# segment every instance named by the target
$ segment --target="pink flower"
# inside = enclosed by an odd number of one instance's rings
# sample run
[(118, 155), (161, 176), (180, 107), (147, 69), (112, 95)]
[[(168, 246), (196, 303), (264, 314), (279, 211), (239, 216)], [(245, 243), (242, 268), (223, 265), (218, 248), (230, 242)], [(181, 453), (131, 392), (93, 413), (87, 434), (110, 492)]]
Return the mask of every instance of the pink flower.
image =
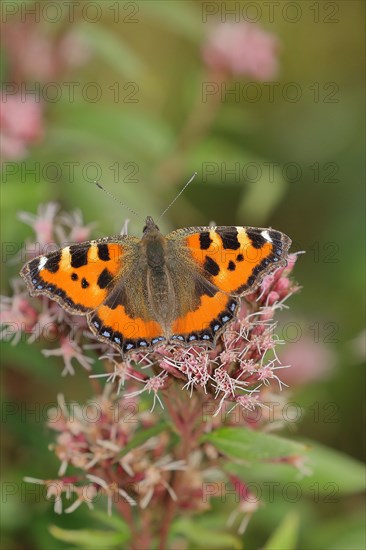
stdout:
[(227, 522), (230, 527), (233, 526), (234, 522), (242, 515), (241, 521), (238, 527), (238, 532), (241, 536), (245, 531), (254, 512), (256, 512), (262, 503), (258, 496), (252, 493), (244, 482), (236, 476), (230, 475), (229, 477), (232, 485), (237, 493), (239, 500), (239, 505), (230, 515)]
[(72, 364), (72, 360), (75, 359), (82, 366), (88, 371), (91, 369), (91, 365), (94, 360), (84, 354), (83, 351), (77, 343), (71, 339), (71, 333), (66, 337), (61, 337), (60, 342), (60, 348), (47, 350), (42, 350), (43, 355), (47, 357), (52, 356), (59, 356), (63, 358), (65, 366), (62, 375), (70, 374), (74, 374), (74, 369)]
[(12, 78), (17, 82), (28, 79), (33, 80), (39, 79), (44, 80), (55, 77), (55, 67), (53, 51), (51, 38), (41, 31), (41, 25), (16, 21), (18, 22), (8, 23), (3, 26), (3, 46), (8, 58), (12, 73)]
[(28, 145), (33, 144), (43, 137), (42, 105), (30, 98), (26, 98), (22, 99), (20, 95), (15, 95), (8, 97), (2, 96), (0, 113), (1, 133), (0, 151), (1, 155), (4, 160), (18, 160), (25, 157), (28, 151), (27, 149)]
[(32, 306), (27, 298), (23, 294), (14, 294), (13, 298), (1, 296), (0, 311), (0, 322), (1, 328), (0, 335), (0, 339), (6, 341), (12, 340), (13, 345), (18, 344), (23, 333), (27, 333), (31, 331), (37, 320), (37, 311)]
[(11, 79), (18, 83), (27, 80), (43, 82), (57, 78), (62, 71), (69, 67), (74, 68), (84, 64), (90, 59), (91, 51), (84, 38), (74, 30), (69, 31), (64, 34), (56, 33), (52, 34), (45, 31), (46, 27), (31, 21), (23, 22), (17, 21), (3, 26), (3, 44), (8, 58), (11, 71)]
[(34, 229), (36, 242), (41, 248), (41, 249), (36, 252), (36, 255), (46, 252), (42, 249), (44, 247), (54, 242), (54, 230), (56, 227), (55, 218), (59, 208), (58, 204), (54, 202), (50, 202), (44, 205), (42, 203), (38, 208), (37, 214), (33, 214), (28, 212), (19, 212), (18, 217), (20, 220), (29, 225)]
[[(93, 229), (96, 223), (91, 223), (84, 226), (82, 213), (80, 210), (76, 210), (71, 213), (61, 213), (59, 217), (59, 224), (55, 226), (55, 231), (57, 235), (59, 242), (74, 242), (79, 243), (90, 239), (92, 229)], [(70, 231), (68, 235), (64, 230), (63, 225)]]
[(277, 72), (278, 66), (278, 61), (277, 56), (279, 47), (278, 40), (275, 36), (265, 31), (261, 27), (253, 23), (244, 22), (240, 23), (223, 23), (218, 25), (213, 28), (207, 41), (204, 45), (202, 53), (205, 63), (213, 70), (226, 72), (232, 75), (244, 76), (253, 78), (261, 81), (270, 80), (274, 78)]

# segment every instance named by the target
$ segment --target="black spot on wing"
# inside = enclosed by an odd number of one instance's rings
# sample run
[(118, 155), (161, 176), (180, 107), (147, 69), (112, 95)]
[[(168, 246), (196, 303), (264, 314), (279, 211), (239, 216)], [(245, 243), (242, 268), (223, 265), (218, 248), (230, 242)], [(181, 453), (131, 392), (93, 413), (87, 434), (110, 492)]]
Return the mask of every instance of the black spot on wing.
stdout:
[(282, 236), (281, 232), (274, 230), (269, 230), (268, 232), (270, 237), (274, 242), (277, 241), (282, 242)]
[(205, 231), (200, 233), (199, 238), (200, 244), (200, 248), (203, 250), (207, 250), (210, 246), (213, 241), (212, 240), (208, 231)]
[(109, 261), (110, 259), (109, 250), (108, 245), (104, 243), (101, 243), (97, 245), (98, 251), (98, 256), (100, 260), (105, 261)]
[(102, 289), (106, 288), (113, 278), (112, 274), (106, 269), (104, 269), (99, 276), (97, 282), (98, 286)]
[(220, 267), (219, 266), (211, 257), (207, 256), (206, 257), (205, 262), (203, 267), (208, 273), (214, 276), (216, 276), (218, 275), (220, 271)]
[(88, 263), (87, 258), (88, 251), (90, 247), (90, 244), (83, 244), (81, 245), (74, 245), (70, 246), (71, 264), (72, 268), (78, 268)]
[(71, 274), (71, 279), (75, 281), (79, 279), (78, 278), (77, 272), (76, 274), (75, 272)]
[(56, 273), (58, 271), (60, 262), (61, 260), (61, 251), (57, 251), (48, 258), (46, 264), (45, 262), (44, 269), (45, 269), (52, 273)]
[(247, 229), (246, 232), (252, 244), (252, 245), (255, 249), (259, 249), (262, 248), (267, 241), (261, 234), (261, 233), (255, 230)]
[(36, 258), (31, 261), (26, 265), (29, 265), (29, 271), (31, 275), (37, 273), (38, 273), (39, 259), (40, 258)]
[(86, 289), (87, 288), (90, 286), (88, 281), (84, 278), (82, 278), (81, 284), (82, 288)]
[(233, 271), (235, 271), (236, 267), (235, 263), (234, 262), (230, 260), (228, 264), (228, 270)]
[[(40, 291), (44, 293), (50, 292), (52, 298), (61, 300), (61, 302), (73, 310), (82, 313), (87, 312), (89, 308), (75, 302), (69, 297), (65, 291), (55, 285), (50, 284), (43, 280), (37, 269), (37, 271), (34, 270), (30, 273), (32, 285), (36, 291)], [(31, 268), (35, 267), (35, 261), (36, 263), (40, 260), (36, 259), (31, 262), (30, 267)]]
[(236, 228), (237, 227), (227, 227), (223, 229), (218, 229), (216, 230), (217, 234), (221, 237), (224, 249), (236, 250), (241, 247), (238, 238), (238, 232)]
[(242, 254), (238, 254), (236, 258), (237, 261), (240, 262), (244, 260), (244, 256)]

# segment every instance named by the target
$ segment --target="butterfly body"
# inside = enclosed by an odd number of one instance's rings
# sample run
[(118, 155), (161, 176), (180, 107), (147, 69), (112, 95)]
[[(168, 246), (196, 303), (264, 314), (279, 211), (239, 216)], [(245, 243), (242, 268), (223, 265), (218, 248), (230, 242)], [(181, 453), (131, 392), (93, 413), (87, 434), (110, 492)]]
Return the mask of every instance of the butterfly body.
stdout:
[(148, 216), (141, 239), (128, 236), (112, 237), (73, 245), (27, 262), (21, 272), (32, 295), (43, 294), (57, 301), (70, 313), (86, 315), (90, 329), (101, 340), (109, 343), (123, 353), (148, 349), (167, 343), (179, 343), (183, 345), (202, 343), (212, 346), (235, 316), (239, 305), (239, 298), (257, 287), (265, 274), (285, 264), (291, 240), (285, 235), (275, 230), (244, 227), (196, 227), (176, 230), (166, 236), (162, 235), (152, 218)]

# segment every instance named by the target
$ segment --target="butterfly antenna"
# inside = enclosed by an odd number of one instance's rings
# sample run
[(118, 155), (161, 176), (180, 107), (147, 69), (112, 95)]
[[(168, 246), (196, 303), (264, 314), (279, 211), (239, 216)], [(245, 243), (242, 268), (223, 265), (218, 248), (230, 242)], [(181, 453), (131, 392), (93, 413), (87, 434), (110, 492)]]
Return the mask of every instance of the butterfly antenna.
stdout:
[(100, 189), (104, 191), (105, 193), (111, 197), (125, 208), (131, 213), (138, 217), (139, 218), (141, 218), (141, 216), (131, 208), (125, 204), (111, 193), (111, 192), (103, 187), (99, 182), (95, 181), (94, 180), (95, 185)]
[(159, 222), (160, 220), (175, 202), (181, 195), (194, 179), (197, 175), (197, 172), (194, 172), (194, 173), (189, 180), (166, 208), (163, 212), (158, 219)]

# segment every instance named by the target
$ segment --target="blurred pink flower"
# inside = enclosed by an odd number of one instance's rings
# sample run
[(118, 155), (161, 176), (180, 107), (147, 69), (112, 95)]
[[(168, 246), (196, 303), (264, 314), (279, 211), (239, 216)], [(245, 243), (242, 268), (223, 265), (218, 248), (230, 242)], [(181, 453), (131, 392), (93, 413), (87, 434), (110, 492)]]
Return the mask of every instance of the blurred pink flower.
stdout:
[(42, 105), (30, 98), (26, 98), (22, 99), (20, 95), (16, 95), (5, 98), (3, 96), (1, 100), (0, 119), (1, 128), (0, 139), (0, 149), (1, 155), (4, 160), (19, 160), (27, 155), (27, 146), (36, 142), (42, 138), (43, 134)]
[(90, 57), (90, 49), (82, 37), (73, 30), (69, 31), (62, 35), (58, 34), (52, 35), (44, 31), (45, 27), (33, 22), (18, 22), (3, 24), (2, 31), (2, 42), (9, 62), (10, 72), (10, 80), (20, 83), (27, 80), (43, 82), (57, 78), (60, 72), (69, 67), (74, 68), (86, 63)]
[(364, 329), (353, 339), (350, 342), (350, 348), (352, 353), (358, 361), (365, 361), (366, 357), (366, 329)]
[(58, 356), (62, 357), (65, 365), (62, 375), (71, 374), (75, 373), (72, 363), (73, 358), (83, 367), (88, 371), (91, 370), (91, 364), (94, 362), (92, 358), (89, 357), (84, 354), (82, 349), (76, 342), (71, 339), (70, 334), (66, 337), (61, 337), (60, 342), (60, 348), (56, 349), (43, 349), (42, 351), (43, 355), (47, 357), (52, 356)]
[[(18, 218), (25, 223), (31, 226), (35, 233), (35, 242), (39, 244), (42, 247), (50, 244), (54, 242), (54, 238), (53, 233), (57, 226), (55, 220), (56, 215), (59, 209), (58, 203), (50, 202), (45, 205), (39, 204), (37, 214), (34, 214), (22, 211), (18, 213)], [(43, 253), (45, 252), (43, 250), (39, 250), (36, 255)]]
[(278, 67), (278, 55), (279, 45), (277, 37), (269, 33), (256, 24), (245, 22), (239, 23), (224, 23), (217, 25), (212, 29), (207, 41), (204, 45), (202, 53), (204, 61), (210, 68), (219, 71), (225, 71), (232, 75), (245, 76), (262, 81), (273, 79), (276, 75)]
[(306, 384), (326, 378), (335, 366), (335, 354), (330, 347), (322, 342), (315, 342), (310, 336), (304, 335), (296, 342), (287, 344), (284, 348), (281, 354), (281, 361), (285, 364), (292, 365), (291, 369), (284, 369), (281, 373), (281, 380), (291, 386), (298, 386)]
[(235, 475), (229, 475), (230, 481), (236, 491), (239, 504), (236, 509), (233, 510), (228, 518), (227, 523), (231, 528), (239, 517), (242, 516), (237, 530), (240, 535), (244, 533), (254, 512), (256, 512), (262, 504), (261, 500), (249, 490), (248, 485)]
[(4, 24), (2, 28), (2, 41), (8, 60), (11, 72), (11, 78), (17, 82), (28, 79), (33, 80), (45, 80), (55, 76), (55, 66), (51, 39), (42, 32), (40, 25), (24, 22), (16, 21), (18, 22)]
[(38, 312), (31, 304), (26, 293), (22, 292), (18, 294), (16, 292), (12, 298), (5, 296), (0, 296), (0, 339), (6, 341), (11, 341), (13, 345), (19, 343), (23, 333), (30, 333), (37, 320)]

